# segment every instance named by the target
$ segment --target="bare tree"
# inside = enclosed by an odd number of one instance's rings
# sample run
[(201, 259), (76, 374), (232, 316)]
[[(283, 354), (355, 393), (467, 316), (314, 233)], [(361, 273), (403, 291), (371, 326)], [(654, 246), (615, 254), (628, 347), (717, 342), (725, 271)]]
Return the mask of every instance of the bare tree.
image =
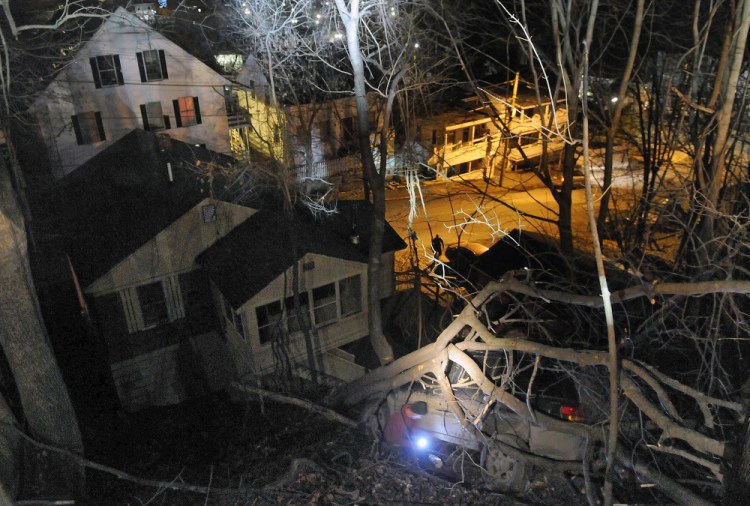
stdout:
[[(3, 0), (2, 7), (4, 16), (0, 39), (2, 45), (0, 57), (0, 92), (3, 102), (0, 122), (8, 155), (0, 164), (0, 284), (4, 287), (0, 291), (0, 345), (12, 377), (12, 384), (4, 384), (2, 395), (17, 389), (20, 402), (19, 410), (14, 413), (8, 412), (6, 402), (0, 402), (3, 408), (2, 419), (5, 424), (15, 423), (35, 438), (79, 454), (83, 448), (77, 421), (66, 387), (52, 351), (40, 310), (29, 265), (27, 224), (29, 216), (25, 198), (25, 187), (12, 144), (11, 115), (14, 98), (11, 94), (14, 76), (10, 66), (13, 55), (9, 37), (16, 38), (41, 32), (54, 32), (91, 17), (103, 17), (107, 14), (100, 9), (82, 6), (83, 2), (65, 2), (61, 14), (53, 24), (17, 25), (8, 0)], [(18, 473), (22, 465), (26, 467), (22, 485), (25, 493), (32, 497), (80, 498), (84, 493), (84, 476), (82, 468), (75, 460), (66, 456), (46, 454), (30, 447), (20, 454), (16, 435), (6, 427), (3, 432), (2, 482), (0, 492), (7, 499), (19, 492)]]

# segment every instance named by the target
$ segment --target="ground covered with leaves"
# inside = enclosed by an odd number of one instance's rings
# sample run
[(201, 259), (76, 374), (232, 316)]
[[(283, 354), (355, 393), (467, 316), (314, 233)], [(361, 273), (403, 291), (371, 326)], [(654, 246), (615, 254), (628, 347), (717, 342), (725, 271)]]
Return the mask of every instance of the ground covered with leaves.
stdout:
[(89, 505), (155, 505), (370, 504), (559, 504), (562, 498), (575, 503), (584, 500), (572, 483), (559, 476), (533, 476), (528, 492), (518, 497), (492, 492), (484, 484), (479, 473), (460, 476), (446, 470), (437, 471), (426, 460), (383, 444), (358, 429), (352, 429), (313, 414), (302, 408), (269, 402), (231, 400), (227, 394), (217, 394), (170, 407), (153, 408), (133, 414), (108, 417), (85, 429), (87, 458), (121, 472), (120, 477), (112, 473), (88, 468)]

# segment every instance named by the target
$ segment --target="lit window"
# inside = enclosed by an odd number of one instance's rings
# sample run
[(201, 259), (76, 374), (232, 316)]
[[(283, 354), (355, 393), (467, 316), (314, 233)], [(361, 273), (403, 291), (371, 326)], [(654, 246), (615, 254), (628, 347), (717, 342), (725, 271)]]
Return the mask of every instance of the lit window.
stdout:
[(90, 58), (90, 63), (96, 88), (121, 85), (124, 84), (120, 62), (119, 55), (107, 55), (105, 56), (98, 56)]
[(161, 281), (158, 281), (137, 287), (137, 293), (140, 304), (144, 328), (150, 328), (169, 321), (169, 318), (164, 290)]
[(282, 309), (280, 301), (276, 301), (266, 305), (260, 306), (256, 308), (256, 314), (259, 336), (261, 344), (269, 343), (277, 337), (281, 335), (281, 330), (280, 325), (282, 314)]
[(102, 119), (100, 112), (85, 112), (71, 117), (74, 132), (78, 145), (90, 144), (106, 140)]
[(162, 110), (161, 102), (150, 102), (145, 104), (140, 105), (140, 107), (143, 123), (144, 130), (149, 131), (164, 129), (165, 125), (164, 116)]
[(330, 322), (335, 321), (337, 317), (336, 296), (335, 284), (333, 283), (313, 289), (314, 313), (315, 321), (316, 325), (320, 326)]
[(163, 50), (149, 50), (136, 53), (141, 82), (156, 81), (168, 78), (165, 54)]
[(361, 287), (360, 276), (356, 275), (339, 281), (339, 290), (340, 298), (341, 316), (343, 317), (358, 313), (362, 311), (361, 298)]
[(176, 123), (176, 127), (186, 127), (202, 123), (198, 97), (182, 97), (173, 101)]

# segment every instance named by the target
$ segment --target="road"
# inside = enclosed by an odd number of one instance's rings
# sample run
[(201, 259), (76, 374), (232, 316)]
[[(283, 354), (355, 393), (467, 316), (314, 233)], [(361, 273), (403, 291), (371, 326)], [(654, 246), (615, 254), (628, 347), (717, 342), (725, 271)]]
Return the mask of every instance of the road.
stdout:
[[(430, 182), (422, 186), (422, 198), (424, 205), (419, 204), (412, 227), (417, 236), (420, 252), (430, 251), (431, 238), (436, 234), (440, 235), (446, 245), (457, 242), (460, 234), (461, 242), (476, 242), (489, 246), (501, 238), (507, 232), (519, 227), (530, 230), (542, 230), (553, 235), (557, 234), (556, 218), (557, 206), (548, 189), (538, 186), (526, 190), (518, 188), (511, 189), (494, 186), (489, 190), (491, 197), (482, 199), (482, 193), (459, 182), (447, 180), (438, 182)], [(410, 200), (405, 188), (386, 189), (386, 218), (403, 239), (408, 236), (408, 217), (410, 210)], [(573, 190), (573, 230), (587, 230), (587, 222), (584, 190)], [(546, 223), (535, 217), (545, 218), (553, 221)], [(473, 181), (478, 185), (483, 185), (480, 179)]]

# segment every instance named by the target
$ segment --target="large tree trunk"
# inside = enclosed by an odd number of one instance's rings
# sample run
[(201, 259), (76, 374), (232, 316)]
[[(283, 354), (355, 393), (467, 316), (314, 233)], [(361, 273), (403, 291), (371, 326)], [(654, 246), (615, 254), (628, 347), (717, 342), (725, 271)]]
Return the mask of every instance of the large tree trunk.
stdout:
[[(29, 265), (25, 221), (8, 166), (0, 161), (0, 345), (8, 363), (19, 394), (22, 411), (21, 427), (37, 440), (78, 453), (82, 452), (83, 446), (75, 414), (60, 371), (54, 357), (42, 319)], [(24, 474), (23, 495), (32, 498), (81, 498), (84, 491), (84, 470), (70, 458), (60, 455), (44, 453), (28, 446), (24, 452), (26, 470)]]
[[(373, 211), (370, 222), (369, 254), (368, 261), (368, 301), (369, 319), (368, 328), (371, 342), (381, 364), (386, 364), (394, 360), (393, 351), (382, 330), (381, 293), (383, 235), (385, 228), (385, 201), (384, 172), (378, 172), (373, 157), (369, 136), (369, 104), (366, 91), (365, 70), (359, 43), (359, 26), (360, 16), (358, 0), (352, 2), (351, 9), (347, 10), (342, 0), (337, 0), (337, 5), (346, 29), (349, 59), (352, 66), (354, 82), (354, 92), (356, 100), (358, 133), (360, 153), (366, 180), (369, 184), (372, 195)], [(380, 138), (381, 144), (388, 141), (384, 138)]]
[(738, 0), (736, 6), (735, 17), (737, 25), (733, 40), (733, 49), (730, 58), (726, 76), (716, 76), (721, 80), (722, 94), (722, 104), (717, 113), (716, 122), (716, 131), (713, 144), (713, 156), (706, 182), (706, 204), (708, 208), (701, 218), (700, 234), (706, 245), (713, 237), (715, 215), (713, 211), (717, 208), (720, 192), (722, 186), (727, 154), (730, 148), (730, 130), (736, 93), (744, 56), (750, 24), (750, 0)]

